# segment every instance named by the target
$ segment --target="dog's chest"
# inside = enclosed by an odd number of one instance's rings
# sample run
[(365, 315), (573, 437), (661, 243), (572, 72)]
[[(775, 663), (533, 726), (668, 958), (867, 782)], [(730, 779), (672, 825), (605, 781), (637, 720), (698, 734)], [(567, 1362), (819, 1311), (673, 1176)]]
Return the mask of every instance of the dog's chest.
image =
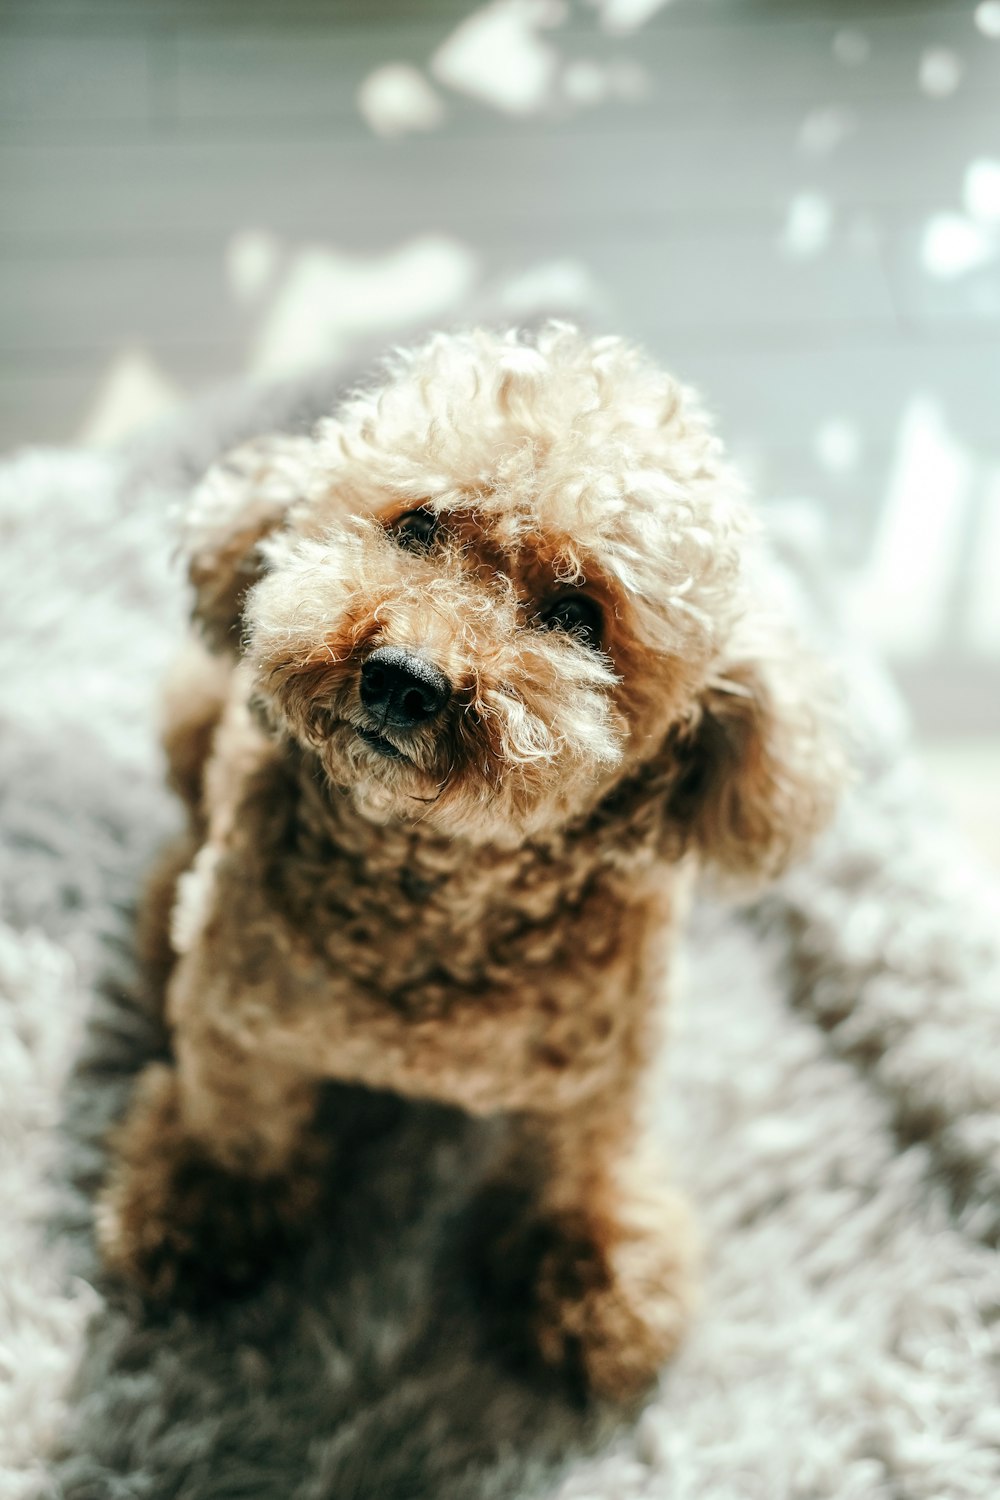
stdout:
[(512, 988), (565, 993), (576, 988), (587, 989), (615, 968), (627, 969), (650, 919), (650, 903), (621, 873), (594, 861), (584, 866), (549, 860), (533, 852), (470, 851), (463, 857), (451, 846), (428, 845), (368, 850), (364, 860), (330, 842), (298, 863), (294, 924), (309, 935), (310, 946), (324, 956), (332, 975), (349, 978), (413, 1014), (442, 1014), (459, 993), (508, 994)]

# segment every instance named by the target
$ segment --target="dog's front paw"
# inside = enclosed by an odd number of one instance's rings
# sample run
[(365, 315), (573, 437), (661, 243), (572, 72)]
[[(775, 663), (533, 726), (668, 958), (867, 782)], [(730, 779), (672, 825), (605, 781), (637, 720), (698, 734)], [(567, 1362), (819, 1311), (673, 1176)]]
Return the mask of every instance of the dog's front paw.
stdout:
[(182, 1128), (177, 1108), (175, 1075), (170, 1068), (156, 1066), (146, 1071), (133, 1109), (117, 1136), (118, 1157), (96, 1209), (97, 1238), (108, 1269), (138, 1289), (150, 1301), (206, 1306), (223, 1296), (250, 1290), (279, 1258), (291, 1249), (315, 1214), (319, 1193), (316, 1175), (299, 1173), (261, 1178), (236, 1176), (217, 1166)]
[(587, 1391), (603, 1399), (624, 1403), (641, 1396), (676, 1350), (684, 1334), (695, 1298), (694, 1238), (684, 1205), (673, 1195), (666, 1194), (608, 1218), (581, 1210), (556, 1214), (546, 1223), (530, 1301), (535, 1343), (544, 1362), (581, 1380)]
[(482, 1276), (488, 1320), (505, 1350), (519, 1358), (526, 1354), (561, 1374), (579, 1394), (625, 1404), (641, 1396), (679, 1346), (696, 1299), (697, 1241), (683, 1198), (660, 1188), (634, 1185), (629, 1196), (614, 1196), (613, 1207), (569, 1207), (535, 1202), (528, 1193), (499, 1185), (482, 1195), (474, 1227), (473, 1254)]

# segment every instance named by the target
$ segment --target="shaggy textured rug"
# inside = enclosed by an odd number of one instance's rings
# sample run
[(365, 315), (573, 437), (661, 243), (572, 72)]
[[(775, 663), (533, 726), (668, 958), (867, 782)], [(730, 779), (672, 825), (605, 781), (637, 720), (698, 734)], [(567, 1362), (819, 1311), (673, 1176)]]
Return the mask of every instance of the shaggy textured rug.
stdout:
[[(220, 445), (265, 423), (259, 403), (242, 397), (129, 458), (29, 452), (0, 467), (0, 827), (4, 842), (0, 955), (0, 1496), (81, 1500), (429, 1500), (855, 1497), (871, 1500), (993, 1500), (1000, 1491), (1000, 947), (997, 896), (930, 807), (892, 692), (879, 670), (843, 639), (818, 577), (786, 546), (786, 577), (845, 666), (862, 775), (822, 848), (759, 904), (736, 914), (703, 902), (690, 929), (658, 1124), (702, 1217), (709, 1249), (703, 1312), (690, 1341), (644, 1409), (623, 1421), (510, 1369), (462, 1273), (463, 1207), (489, 1132), (450, 1113), (331, 1090), (330, 1107), (356, 1120), (357, 1149), (342, 1215), (318, 1226), (308, 1255), (243, 1303), (155, 1320), (101, 1278), (92, 1250), (89, 1213), (107, 1124), (122, 1110), (135, 1069), (163, 1044), (155, 1007), (130, 968), (129, 914), (141, 873), (176, 816), (163, 791), (154, 727), (157, 682), (182, 627), (183, 593), (170, 564), (169, 504)], [(316, 384), (281, 397), (283, 419), (300, 423), (329, 398)]]

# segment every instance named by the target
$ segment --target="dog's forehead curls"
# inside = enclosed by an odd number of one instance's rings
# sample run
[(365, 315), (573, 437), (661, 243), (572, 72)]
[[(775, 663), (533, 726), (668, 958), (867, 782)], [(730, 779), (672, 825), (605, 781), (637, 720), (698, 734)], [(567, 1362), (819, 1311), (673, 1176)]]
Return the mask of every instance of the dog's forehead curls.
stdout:
[(564, 325), (551, 325), (532, 340), (482, 331), (437, 336), (419, 348), (395, 354), (380, 388), (354, 396), (319, 431), (313, 493), (314, 525), (323, 526), (332, 496), (358, 514), (377, 514), (389, 503), (424, 505), (442, 513), (472, 506), (497, 542), (512, 550), (533, 550), (543, 537), (559, 576), (579, 582), (595, 569), (623, 594), (639, 636), (653, 650), (702, 647), (702, 632), (721, 629), (738, 567), (739, 542), (749, 522), (737, 484), (693, 395), (620, 338), (588, 340)]

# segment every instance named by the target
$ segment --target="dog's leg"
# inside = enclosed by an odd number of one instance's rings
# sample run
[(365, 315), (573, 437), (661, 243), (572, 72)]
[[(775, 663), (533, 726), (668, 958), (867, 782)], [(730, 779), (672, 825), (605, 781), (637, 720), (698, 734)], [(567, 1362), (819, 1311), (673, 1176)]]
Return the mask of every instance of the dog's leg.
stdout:
[(311, 1081), (277, 1063), (242, 1054), (222, 1038), (197, 1037), (197, 1047), (178, 1037), (176, 1066), (153, 1064), (140, 1076), (128, 1114), (112, 1140), (113, 1166), (97, 1212), (98, 1234), (106, 1264), (157, 1301), (176, 1296), (205, 1302), (220, 1292), (251, 1285), (314, 1217), (322, 1180), (323, 1150), (310, 1128), (315, 1110), (315, 1088)]
[(494, 1195), (498, 1210), (486, 1218), (488, 1242), (482, 1246), (489, 1274), (511, 1312), (528, 1314), (530, 1341), (546, 1365), (564, 1370), (596, 1396), (622, 1403), (640, 1396), (680, 1344), (695, 1298), (697, 1254), (696, 1238), (684, 1199), (667, 1185), (664, 1164), (653, 1151), (638, 1145), (634, 1132), (623, 1123), (620, 1102), (604, 1110), (599, 1104), (566, 1117), (522, 1120), (507, 1169), (487, 1192), (486, 1203)]

